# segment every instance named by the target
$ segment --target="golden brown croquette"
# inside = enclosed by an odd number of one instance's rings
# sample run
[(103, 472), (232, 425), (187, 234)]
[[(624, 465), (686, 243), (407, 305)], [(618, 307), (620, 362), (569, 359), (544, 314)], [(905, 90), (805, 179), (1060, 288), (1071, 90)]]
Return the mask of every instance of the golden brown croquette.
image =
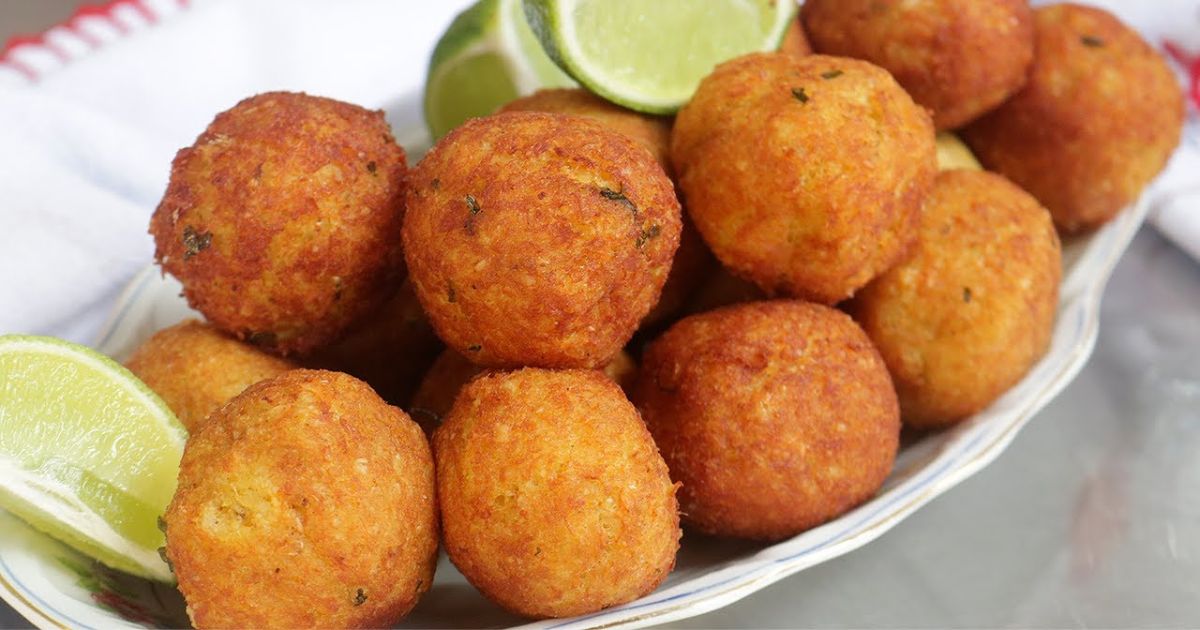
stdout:
[(966, 128), (962, 135), (986, 168), (1001, 173), (1037, 198), (1051, 213), (1058, 228), (1068, 234), (1086, 231), (1101, 225), (1134, 200), (1164, 166), (1179, 142), (1184, 116), (1183, 92), (1164, 59), (1133, 30), (1102, 9), (1070, 4), (1044, 6), (1035, 11), (1036, 53), (1027, 85), (1004, 105)]
[(500, 108), (499, 112), (531, 111), (582, 116), (593, 120), (612, 130), (627, 136), (643, 145), (669, 173), (669, 157), (671, 122), (669, 118), (642, 113), (627, 109), (603, 99), (582, 88), (560, 88), (556, 89), (542, 89), (508, 103)]
[(672, 184), (648, 150), (631, 139), (584, 117), (530, 112), (512, 112), (470, 120), (439, 141), (412, 172), (403, 236), (410, 277), (426, 314), (444, 342), (476, 364), (489, 367), (598, 367), (614, 357), (658, 299), (680, 239), (681, 211)]
[(694, 98), (677, 116), (672, 138), (672, 158), (691, 219), (717, 258), (735, 274), (752, 280), (770, 294), (798, 297), (829, 304), (841, 301), (902, 258), (915, 235), (917, 212), (936, 171), (934, 133), (928, 116), (885, 71), (863, 61), (817, 55), (795, 58), (787, 55), (759, 53), (727, 61), (701, 82)]
[(180, 469), (179, 485), (165, 515), (166, 552), (186, 601), (188, 614), (195, 627), (290, 628), (331, 627), (387, 627), (402, 618), (432, 584), (438, 541), (434, 474), (430, 448), (420, 429), (401, 411), (384, 403), (367, 385), (347, 375), (326, 371), (294, 370), (252, 386), (214, 414), (187, 442)]
[(803, 26), (799, 18), (796, 18), (788, 27), (785, 32), (779, 48), (779, 52), (788, 54), (799, 57), (812, 54), (813, 50), (808, 38), (804, 31)]
[(726, 307), (680, 320), (647, 349), (633, 396), (676, 481), (681, 483), (680, 507), (686, 521), (710, 534), (765, 540), (782, 539), (828, 521), (871, 498), (889, 474), (898, 446), (900, 422), (896, 396), (882, 360), (862, 330), (846, 315), (830, 307), (797, 301), (766, 301)]
[(461, 390), (445, 423), (435, 432), (434, 443), (445, 549), (456, 566), (485, 596), (514, 613), (532, 617), (561, 617), (583, 614), (634, 600), (657, 587), (673, 567), (680, 536), (678, 507), (667, 469), (642, 421), (616, 384), (597, 371), (527, 369), (510, 372), (493, 372), (477, 377)]
[[(412, 417), (430, 435), (448, 414), (459, 392), (471, 379), (485, 371), (455, 351), (448, 349), (441, 353), (425, 375), (413, 398), (409, 412)], [(630, 391), (637, 374), (637, 365), (627, 352), (621, 350), (603, 369), (603, 373), (620, 386), (626, 392)]]
[[(671, 174), (669, 160), (671, 119), (632, 111), (609, 102), (583, 89), (544, 89), (506, 104), (499, 111), (536, 111), (584, 116), (637, 141), (651, 151), (667, 173)], [(714, 264), (711, 254), (685, 214), (679, 245), (658, 302), (642, 322), (642, 326), (652, 325), (667, 321), (678, 313), (686, 299)]]
[(903, 0), (806, 0), (801, 9), (802, 19), (815, 49), (820, 53), (864, 59), (885, 69), (909, 92), (917, 103), (931, 109), (937, 130), (956, 129), (999, 105), (1024, 85), (1033, 53), (1033, 25), (1028, 0), (925, 0), (914, 2)]
[(913, 256), (868, 285), (854, 300), (850, 309), (879, 350), (894, 380), (905, 424), (922, 429), (953, 424), (983, 409), (1020, 380), (1047, 349), (1052, 334), (1061, 275), (1060, 244), (1048, 212), (1034, 198), (1001, 176), (983, 171), (956, 170), (941, 173), (923, 208), (920, 236)]
[(280, 374), (296, 367), (292, 362), (266, 353), (219, 331), (210, 325), (190, 319), (157, 332), (138, 347), (126, 362), (126, 366), (161, 398), (190, 432), (195, 432), (213, 411), (254, 383)]
[(248, 98), (217, 117), (191, 147), (181, 150), (174, 159), (167, 191), (151, 219), (150, 230), (156, 242), (156, 259), (165, 271), (181, 280), (188, 303), (221, 330), (278, 353), (306, 352), (336, 339), (356, 320), (375, 309), (395, 290), (403, 265), (400, 247), (406, 155), (393, 139), (382, 113), (329, 99), (297, 93), (271, 92)]

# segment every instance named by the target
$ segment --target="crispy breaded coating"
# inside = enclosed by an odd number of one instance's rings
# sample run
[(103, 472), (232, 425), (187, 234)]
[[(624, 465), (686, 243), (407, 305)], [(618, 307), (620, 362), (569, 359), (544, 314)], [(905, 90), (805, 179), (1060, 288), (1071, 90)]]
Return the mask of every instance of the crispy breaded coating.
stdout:
[(249, 98), (217, 116), (192, 147), (182, 149), (175, 157), (167, 190), (149, 225), (156, 244), (156, 261), (183, 284), (186, 300), (218, 328), (279, 354), (304, 353), (337, 339), (353, 322), (377, 308), (395, 289), (403, 268), (400, 246), (405, 169), (405, 153), (394, 141), (382, 112), (300, 93), (270, 92)]
[(443, 346), (423, 312), (410, 282), (406, 278), (394, 296), (379, 309), (352, 327), (344, 337), (337, 342), (321, 349), (304, 359), (307, 366), (348, 373), (366, 382), (390, 404), (406, 408), (424, 373), (434, 361)]
[(770, 295), (794, 296), (833, 305), (900, 260), (915, 236), (916, 214), (936, 171), (934, 133), (928, 116), (884, 70), (858, 60), (815, 55), (796, 58), (779, 53), (747, 55), (722, 64), (702, 82), (693, 100), (678, 113), (672, 137), (672, 158), (690, 217), (718, 259), (735, 274), (752, 280)]
[(1036, 53), (1027, 85), (1003, 106), (964, 129), (963, 136), (987, 169), (1003, 174), (1038, 199), (1050, 211), (1059, 230), (1069, 234), (1091, 230), (1106, 222), (1138, 197), (1145, 186), (1161, 171), (1179, 142), (1184, 116), (1183, 93), (1165, 59), (1134, 31), (1102, 9), (1070, 4), (1044, 6), (1035, 11)]
[(958, 170), (942, 172), (924, 206), (919, 241), (911, 257), (864, 288), (851, 304), (851, 311), (879, 350), (890, 371), (898, 393), (904, 423), (917, 428), (947, 427), (981, 410), (1018, 382), (1048, 348), (1055, 319), (1061, 275), (1060, 244), (1048, 212), (1034, 198), (1001, 176), (985, 171)]
[(295, 370), (252, 386), (214, 414), (187, 442), (181, 465), (178, 489), (165, 515), (167, 554), (195, 627), (288, 628), (390, 626), (403, 617), (431, 585), (438, 543), (434, 472), (430, 448), (420, 429), (401, 411), (384, 403), (367, 385), (347, 375), (327, 371)]
[(446, 344), (480, 366), (598, 367), (613, 358), (657, 300), (679, 243), (681, 216), (673, 185), (647, 149), (629, 138), (581, 116), (514, 111), (468, 121), (441, 140), (412, 172), (403, 236), (410, 277), (426, 314)]
[(128, 368), (158, 394), (190, 432), (195, 432), (213, 411), (254, 383), (280, 374), (298, 366), (287, 360), (273, 356), (221, 332), (210, 325), (191, 319), (157, 332), (138, 347), (126, 362)]
[(1033, 26), (1028, 0), (924, 0), (917, 2), (902, 0), (806, 0), (801, 9), (801, 18), (816, 50), (823, 54), (853, 57), (871, 62), (889, 71), (917, 103), (931, 109), (937, 130), (956, 129), (999, 105), (1024, 85), (1033, 54)]
[(658, 301), (654, 307), (641, 321), (639, 328), (644, 329), (671, 322), (681, 314), (688, 301), (705, 281), (707, 277), (720, 266), (685, 212), (683, 216), (683, 221), (679, 247), (673, 259), (672, 264)]
[(777, 541), (824, 523), (871, 498), (889, 474), (898, 447), (900, 423), (896, 398), (885, 366), (865, 334), (849, 317), (830, 307), (797, 301), (767, 301), (731, 306), (681, 320), (650, 346), (643, 360), (634, 398), (680, 489), (680, 507), (686, 521), (708, 534)]
[(493, 372), (477, 377), (462, 389), (445, 423), (435, 432), (434, 443), (445, 549), (456, 566), (485, 596), (514, 613), (532, 617), (562, 617), (583, 614), (630, 601), (655, 590), (673, 567), (680, 537), (678, 507), (668, 470), (636, 410), (612, 381), (596, 371), (572, 370), (558, 371), (528, 368), (512, 372)]
[[(409, 413), (430, 436), (448, 414), (459, 392), (465, 384), (485, 370), (471, 362), (455, 351), (447, 349), (439, 355), (422, 380), (413, 398)], [(602, 373), (618, 384), (626, 392), (630, 391), (637, 374), (637, 365), (625, 351), (621, 351), (603, 368)]]
[(543, 89), (505, 104), (497, 111), (502, 112), (524, 111), (554, 113), (582, 116), (596, 121), (608, 128), (631, 138), (646, 147), (669, 174), (669, 158), (671, 123), (670, 118), (642, 113), (627, 109), (603, 99), (582, 88), (560, 88), (556, 89)]
[[(581, 88), (569, 89), (544, 89), (506, 104), (499, 111), (535, 111), (585, 116), (646, 146), (670, 176), (671, 170), (669, 160), (671, 119), (628, 110), (609, 102)], [(643, 320), (642, 326), (652, 325), (666, 321), (678, 313), (686, 299), (714, 264), (712, 256), (689, 220), (684, 216), (679, 246), (657, 304)]]
[(788, 54), (799, 57), (812, 54), (813, 50), (808, 38), (804, 31), (803, 26), (799, 18), (796, 18), (788, 27), (785, 32), (779, 48), (779, 52)]

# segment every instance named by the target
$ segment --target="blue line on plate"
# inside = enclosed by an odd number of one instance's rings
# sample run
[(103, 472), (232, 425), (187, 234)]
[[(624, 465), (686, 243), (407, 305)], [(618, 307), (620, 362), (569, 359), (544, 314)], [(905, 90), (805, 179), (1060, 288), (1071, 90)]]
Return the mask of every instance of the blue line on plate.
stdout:
[(93, 629), (93, 627), (85, 625), (62, 611), (50, 605), (19, 579), (9, 566), (2, 555), (0, 555), (0, 567), (8, 578), (28, 596), (43, 607), (43, 611), (48, 611), (69, 622), (68, 625), (79, 628)]

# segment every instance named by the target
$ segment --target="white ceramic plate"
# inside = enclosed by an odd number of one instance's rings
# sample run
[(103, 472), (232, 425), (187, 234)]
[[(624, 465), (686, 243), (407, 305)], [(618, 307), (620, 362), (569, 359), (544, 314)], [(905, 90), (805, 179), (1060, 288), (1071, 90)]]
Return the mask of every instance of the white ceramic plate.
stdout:
[[(929, 435), (903, 448), (891, 476), (876, 498), (836, 520), (781, 543), (766, 545), (714, 539), (686, 532), (676, 569), (658, 590), (635, 602), (582, 617), (535, 622), (529, 628), (562, 628), (639, 627), (694, 616), (726, 605), (789, 575), (848, 552), (876, 538), (929, 501), (983, 468), (1003, 451), (1021, 427), (1066, 386), (1087, 361), (1097, 337), (1100, 301), (1108, 276), (1145, 217), (1144, 200), (1127, 209), (1098, 232), (1065, 244), (1061, 302), (1050, 350), (1025, 379), (986, 410), (949, 431)], [(178, 626), (187, 624), (180, 597), (174, 589), (111, 572), (32, 530), (0, 510), (0, 596), (39, 627), (97, 627)], [(103, 352), (122, 360), (150, 334), (193, 314), (180, 296), (180, 285), (149, 266), (135, 278), (118, 301), (96, 345)], [(505, 613), (478, 594), (443, 556), (433, 588), (403, 625), (414, 627), (468, 627), (517, 625), (525, 621)]]

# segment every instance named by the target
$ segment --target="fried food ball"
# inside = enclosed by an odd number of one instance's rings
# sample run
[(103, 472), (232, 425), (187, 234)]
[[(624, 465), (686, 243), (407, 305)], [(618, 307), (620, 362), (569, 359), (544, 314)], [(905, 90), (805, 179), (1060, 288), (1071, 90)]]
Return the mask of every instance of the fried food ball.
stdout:
[(799, 57), (812, 54), (813, 50), (809, 41), (805, 33), (800, 20), (798, 19), (792, 21), (785, 32), (779, 48), (779, 52), (789, 54), (793, 56)]
[(1134, 200), (1163, 167), (1179, 142), (1184, 115), (1182, 90), (1164, 59), (1134, 31), (1101, 9), (1063, 3), (1035, 10), (1036, 54), (1026, 87), (1001, 107), (964, 129), (963, 136), (986, 168), (1001, 173), (1035, 196), (1051, 213), (1058, 228), (1069, 235), (1097, 228)]
[[(535, 111), (583, 116), (594, 120), (614, 131), (624, 134), (647, 147), (670, 176), (671, 170), (669, 159), (671, 125), (670, 119), (632, 111), (611, 103), (581, 88), (569, 89), (544, 89), (506, 104), (499, 111)], [(713, 263), (713, 259), (689, 220), (685, 216), (679, 246), (658, 303), (644, 319), (641, 326), (653, 325), (668, 320), (679, 311), (684, 301)]]
[(436, 559), (438, 530), (433, 463), (429, 446), (419, 428), (401, 411), (384, 403), (366, 384), (342, 373), (312, 370), (294, 370), (250, 387), (215, 413), (187, 443), (181, 463), (178, 487), (165, 515), (166, 554), (177, 577), (190, 619), (197, 628), (220, 627), (385, 627), (401, 619), (431, 585)]
[(541, 89), (529, 95), (510, 102), (500, 108), (498, 112), (512, 112), (521, 111), (555, 113), (582, 116), (593, 120), (612, 130), (627, 136), (638, 142), (650, 151), (663, 168), (669, 172), (669, 155), (671, 124), (670, 119), (629, 110), (605, 100), (582, 88), (560, 88), (556, 89)]
[(644, 146), (591, 120), (579, 116), (514, 111), (470, 120), (439, 141), (412, 172), (403, 236), (409, 274), (422, 305), (442, 340), (473, 362), (486, 367), (596, 367), (610, 360), (633, 334), (639, 322), (657, 302), (680, 239), (681, 210), (670, 180)]
[(714, 269), (719, 266), (692, 222), (685, 213), (683, 219), (680, 243), (658, 301), (654, 307), (642, 320), (639, 328), (653, 327), (670, 321), (682, 311), (688, 300)]
[(347, 335), (333, 345), (325, 347), (306, 359), (309, 366), (348, 373), (366, 382), (389, 403), (404, 408), (408, 405), (424, 373), (434, 361), (443, 346), (424, 314), (410, 282), (406, 278), (394, 296), (377, 311), (353, 327)]
[(183, 149), (175, 156), (166, 193), (150, 221), (150, 231), (156, 242), (156, 261), (182, 283), (189, 304), (220, 329), (281, 354), (304, 353), (337, 339), (354, 321), (376, 309), (396, 288), (403, 265), (400, 243), (406, 165), (404, 152), (394, 141), (382, 112), (300, 93), (270, 92), (249, 98), (217, 116), (192, 147)]
[[(448, 414), (459, 392), (471, 379), (485, 371), (455, 351), (448, 349), (441, 353), (425, 375), (413, 399), (409, 413), (420, 425), (430, 435)], [(619, 385), (626, 392), (630, 391), (636, 377), (637, 365), (627, 352), (621, 350), (604, 368), (602, 373)]]
[(450, 558), (466, 578), (490, 599), (511, 612), (530, 617), (562, 617), (583, 614), (630, 601), (654, 590), (673, 567), (681, 536), (675, 490), (665, 464), (634, 407), (611, 380), (595, 371), (527, 369), (511, 372), (491, 372), (478, 377), (463, 388), (445, 422), (433, 436), (445, 548)]
[(1060, 244), (1048, 212), (1034, 198), (1001, 176), (983, 171), (954, 170), (940, 173), (923, 209), (919, 241), (911, 257), (864, 288), (851, 304), (851, 312), (874, 342), (888, 367), (896, 387), (905, 424), (919, 429), (951, 425), (982, 409), (1020, 380), (1048, 348), (1055, 318), (1061, 272)]
[(917, 103), (931, 109), (937, 130), (957, 128), (996, 107), (1023, 86), (1034, 52), (1032, 20), (1028, 0), (924, 0), (916, 3), (903, 0), (806, 0), (801, 9), (801, 18), (815, 49), (821, 53), (858, 58), (877, 64), (892, 74)]
[(796, 58), (779, 53), (747, 55), (719, 65), (700, 85), (693, 99), (678, 113), (672, 137), (672, 158), (691, 219), (718, 259), (735, 274), (752, 280), (767, 292), (832, 304), (843, 299), (901, 259), (915, 235), (917, 212), (936, 171), (934, 133), (928, 116), (885, 71), (863, 61), (817, 55)]
[(763, 540), (784, 539), (838, 516), (872, 497), (890, 472), (898, 446), (900, 425), (896, 396), (882, 360), (862, 330), (845, 314), (824, 305), (784, 300), (740, 304), (683, 319), (652, 344), (644, 357), (634, 398), (676, 481), (681, 482), (680, 505), (685, 520), (701, 531), (717, 535)]
[(140, 345), (126, 362), (125, 366), (163, 399), (189, 432), (195, 432), (213, 411), (254, 383), (298, 367), (290, 361), (270, 355), (252, 346), (220, 332), (210, 325), (191, 319), (159, 331)]
[(975, 156), (960, 138), (949, 132), (939, 132), (936, 137), (937, 159), (939, 171), (958, 169), (981, 170), (982, 168)]

